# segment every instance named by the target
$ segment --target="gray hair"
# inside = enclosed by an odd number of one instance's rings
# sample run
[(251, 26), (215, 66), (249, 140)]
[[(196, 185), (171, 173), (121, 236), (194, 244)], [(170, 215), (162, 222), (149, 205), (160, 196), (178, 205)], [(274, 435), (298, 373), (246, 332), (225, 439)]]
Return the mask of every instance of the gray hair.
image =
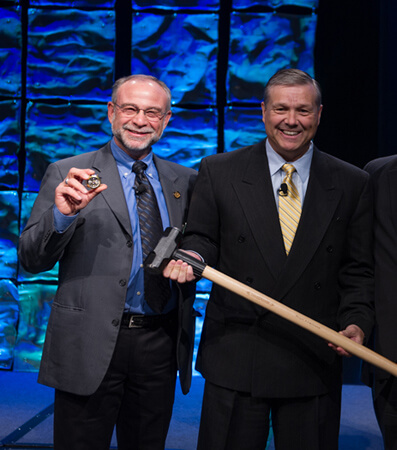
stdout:
[(298, 69), (282, 69), (277, 72), (271, 77), (266, 85), (264, 92), (264, 101), (265, 107), (269, 101), (270, 93), (270, 89), (274, 86), (286, 86), (301, 85), (312, 85), (316, 92), (316, 104), (319, 109), (322, 103), (322, 97), (321, 88), (318, 82), (305, 72)]
[(136, 74), (120, 78), (116, 80), (112, 88), (112, 92), (111, 99), (112, 103), (116, 103), (118, 91), (121, 86), (127, 82), (134, 80), (152, 81), (159, 85), (165, 92), (168, 100), (167, 105), (167, 110), (170, 110), (171, 106), (171, 92), (167, 85), (162, 81), (151, 75)]

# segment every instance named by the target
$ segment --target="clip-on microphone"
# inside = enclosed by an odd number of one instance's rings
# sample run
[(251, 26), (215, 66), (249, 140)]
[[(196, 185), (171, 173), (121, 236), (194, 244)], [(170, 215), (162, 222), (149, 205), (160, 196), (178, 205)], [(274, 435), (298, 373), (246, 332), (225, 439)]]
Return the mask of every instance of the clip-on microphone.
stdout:
[(278, 194), (282, 196), (287, 196), (288, 194), (288, 187), (286, 183), (282, 183), (279, 189), (278, 190)]

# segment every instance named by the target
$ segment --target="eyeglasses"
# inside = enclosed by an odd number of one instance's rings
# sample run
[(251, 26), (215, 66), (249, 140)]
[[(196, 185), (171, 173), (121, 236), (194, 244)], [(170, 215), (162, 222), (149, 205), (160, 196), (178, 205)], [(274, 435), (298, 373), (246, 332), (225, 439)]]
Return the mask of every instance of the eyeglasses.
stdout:
[(132, 104), (119, 105), (113, 102), (113, 104), (120, 109), (121, 113), (127, 117), (132, 118), (139, 114), (140, 111), (142, 111), (147, 119), (152, 122), (157, 122), (161, 120), (169, 112), (162, 113), (156, 110), (150, 109), (144, 110), (146, 109), (141, 109), (136, 106)]

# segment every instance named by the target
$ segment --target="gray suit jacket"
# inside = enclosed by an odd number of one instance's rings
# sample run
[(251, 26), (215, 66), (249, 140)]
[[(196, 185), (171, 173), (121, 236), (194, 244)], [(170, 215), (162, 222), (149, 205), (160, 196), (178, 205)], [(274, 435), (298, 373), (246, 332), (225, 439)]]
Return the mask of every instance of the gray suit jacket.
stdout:
[[(115, 347), (125, 303), (127, 287), (132, 264), (133, 244), (130, 220), (118, 170), (109, 143), (100, 150), (59, 161), (50, 165), (46, 172), (30, 218), (20, 238), (19, 258), (26, 270), (34, 273), (49, 270), (59, 261), (59, 283), (49, 320), (39, 375), (39, 382), (58, 389), (82, 395), (92, 394), (100, 384), (108, 367)], [(91, 168), (97, 172), (108, 187), (83, 209), (69, 228), (62, 234), (55, 232), (53, 220), (54, 192), (56, 187), (67, 175), (70, 167)], [(196, 176), (197, 171), (154, 157), (167, 205), (171, 226), (181, 227), (186, 218), (188, 204)], [(182, 391), (186, 394), (190, 388), (192, 357), (194, 342), (195, 312), (193, 308), (194, 296), (194, 286), (189, 285), (179, 288), (179, 326), (177, 355)]]

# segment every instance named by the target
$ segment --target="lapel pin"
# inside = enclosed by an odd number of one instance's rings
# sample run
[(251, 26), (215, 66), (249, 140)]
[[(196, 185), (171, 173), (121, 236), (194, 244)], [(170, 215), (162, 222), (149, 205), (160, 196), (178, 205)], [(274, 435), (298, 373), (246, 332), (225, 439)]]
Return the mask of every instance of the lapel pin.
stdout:
[(175, 191), (173, 194), (176, 199), (178, 199), (182, 196), (181, 195), (179, 191)]

